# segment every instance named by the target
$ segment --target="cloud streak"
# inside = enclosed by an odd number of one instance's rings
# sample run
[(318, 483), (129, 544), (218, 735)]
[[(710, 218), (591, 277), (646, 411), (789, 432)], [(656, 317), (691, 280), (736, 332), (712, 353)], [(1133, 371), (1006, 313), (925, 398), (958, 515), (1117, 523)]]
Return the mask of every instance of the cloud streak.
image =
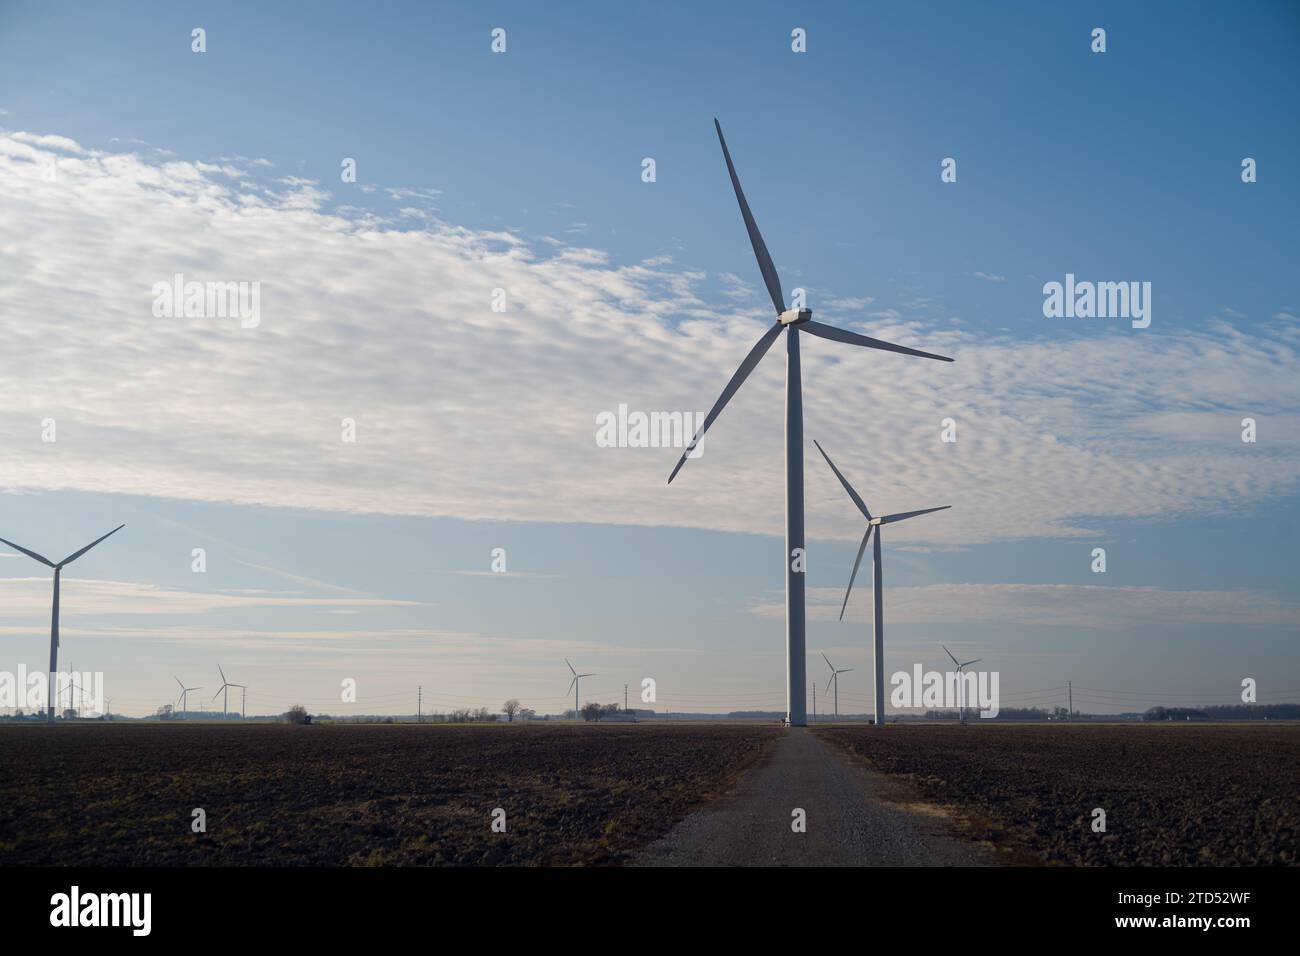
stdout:
[[(925, 624), (995, 623), (1022, 626), (1054, 626), (1087, 629), (1119, 629), (1154, 625), (1212, 625), (1297, 627), (1300, 623), (1300, 604), (1272, 594), (1248, 589), (1188, 590), (1141, 586), (1108, 586), (1053, 584), (977, 584), (961, 583), (885, 589), (885, 605), (890, 623)], [(810, 588), (807, 593), (809, 619), (837, 621), (844, 593), (840, 588)], [(856, 587), (844, 618), (866, 624), (871, 618), (872, 600), (869, 580), (866, 588)], [(753, 607), (754, 614), (769, 619), (783, 619), (785, 606), (778, 602), (764, 602)]]

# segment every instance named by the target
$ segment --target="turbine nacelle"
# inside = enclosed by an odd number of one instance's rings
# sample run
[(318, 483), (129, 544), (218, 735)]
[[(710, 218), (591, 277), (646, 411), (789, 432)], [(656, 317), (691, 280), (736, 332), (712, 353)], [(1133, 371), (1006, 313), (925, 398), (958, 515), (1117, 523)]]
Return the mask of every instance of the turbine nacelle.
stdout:
[(810, 321), (812, 317), (812, 311), (808, 309), (790, 309), (779, 313), (778, 318), (779, 324), (784, 326), (798, 324)]

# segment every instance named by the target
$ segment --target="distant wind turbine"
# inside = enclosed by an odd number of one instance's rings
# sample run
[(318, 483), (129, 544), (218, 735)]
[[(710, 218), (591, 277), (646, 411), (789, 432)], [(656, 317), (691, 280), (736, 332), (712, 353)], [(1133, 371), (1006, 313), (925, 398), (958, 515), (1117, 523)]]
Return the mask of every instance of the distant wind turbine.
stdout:
[(828, 681), (827, 690), (834, 686), (834, 716), (838, 718), (838, 674), (843, 673), (851, 672), (853, 668), (837, 669), (832, 665), (827, 656), (823, 653), (823, 657), (831, 671), (831, 677)]
[(55, 717), (55, 702), (52, 688), (57, 672), (57, 654), (59, 643), (59, 601), (61, 569), (66, 566), (121, 529), (123, 524), (57, 563), (52, 562), (43, 556), (0, 537), (0, 542), (38, 561), (54, 570), (52, 615), (51, 622), (50, 675), (46, 688), (50, 690), (48, 702), (47, 722), (53, 724)]
[(181, 688), (181, 694), (179, 698), (182, 713), (188, 714), (186, 703), (187, 693), (193, 691), (202, 689), (202, 686), (192, 687), (185, 687), (178, 677), (174, 677), (176, 681)]
[(565, 659), (566, 664), (574, 676), (568, 688), (573, 690), (575, 694), (575, 719), (578, 719), (580, 715), (579, 706), (579, 682), (582, 677), (597, 676), (594, 674), (578, 674), (569, 661)]
[(806, 726), (805, 659), (805, 615), (803, 455), (803, 422), (799, 330), (833, 341), (951, 363), (951, 358), (898, 345), (813, 321), (811, 309), (787, 308), (777, 272), (743, 192), (719, 124), (715, 118), (715, 126), (738, 204), (767, 290), (778, 317), (775, 322), (756, 343), (734, 373), (670, 475), (670, 484), (717, 417), (783, 331), (787, 333), (785, 440), (786, 482), (786, 536), (784, 561), (786, 570), (787, 719), (792, 726)]
[[(82, 686), (75, 681), (76, 673), (70, 670), (67, 681), (66, 687), (68, 694), (68, 710), (72, 711), (77, 717), (81, 717), (84, 706), (84, 692)], [(62, 696), (62, 688), (59, 695)]]
[(220, 694), (223, 698), (223, 720), (227, 715), (227, 697), (229, 688), (234, 687), (244, 689), (245, 685), (228, 682), (219, 664), (219, 671), (222, 681), (222, 685), (214, 695), (213, 700)]
[(952, 653), (943, 645), (941, 645), (958, 669), (958, 698), (959, 722), (964, 724), (964, 697), (965, 687), (963, 678), (964, 668), (980, 661), (982, 659), (976, 659), (962, 663), (958, 661)]
[(873, 549), (874, 594), (874, 668), (875, 726), (883, 726), (885, 712), (883, 642), (883, 593), (881, 555), (881, 529), (883, 525), (950, 508), (946, 506), (877, 517), (873, 517), (862, 499), (836, 467), (822, 447), (815, 441), (817, 447), (855, 505), (869, 523), (857, 553), (839, 618), (843, 620), (847, 602), (869, 539), (874, 528), (876, 532)]

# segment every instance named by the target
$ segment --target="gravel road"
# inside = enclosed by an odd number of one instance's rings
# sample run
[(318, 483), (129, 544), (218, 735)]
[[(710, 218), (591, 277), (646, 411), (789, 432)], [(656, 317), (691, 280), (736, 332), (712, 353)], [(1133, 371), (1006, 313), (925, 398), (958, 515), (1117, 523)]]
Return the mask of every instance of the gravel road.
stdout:
[[(991, 852), (950, 835), (942, 815), (911, 811), (879, 799), (884, 780), (802, 728), (790, 728), (765, 759), (742, 777), (733, 793), (715, 801), (683, 820), (669, 834), (646, 847), (632, 862), (639, 866), (739, 866), (748, 865), (835, 866), (992, 865)], [(806, 832), (792, 830), (795, 808), (805, 811)]]

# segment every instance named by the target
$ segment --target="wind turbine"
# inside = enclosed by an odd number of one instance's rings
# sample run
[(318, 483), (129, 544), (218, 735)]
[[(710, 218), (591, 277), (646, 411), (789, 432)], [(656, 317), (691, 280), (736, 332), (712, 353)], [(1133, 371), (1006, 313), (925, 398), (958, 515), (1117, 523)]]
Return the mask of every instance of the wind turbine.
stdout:
[(851, 672), (853, 668), (841, 669), (836, 670), (824, 653), (822, 655), (832, 673), (831, 678), (828, 680), (827, 689), (834, 685), (834, 716), (838, 719), (838, 674), (843, 673)]
[[(75, 681), (76, 673), (70, 669), (66, 686), (68, 694), (68, 710), (72, 711), (77, 718), (81, 717), (84, 707), (84, 689)], [(62, 696), (62, 688), (59, 695)]]
[(219, 666), (219, 671), (222, 681), (222, 685), (214, 695), (213, 700), (219, 695), (223, 696), (223, 719), (227, 718), (227, 710), (228, 690), (230, 687), (245, 688), (245, 685), (237, 684), (229, 682), (225, 677), (224, 672)]
[(779, 277), (742, 190), (720, 126), (715, 117), (715, 126), (738, 203), (764, 283), (777, 313), (776, 321), (751, 349), (722, 392), (669, 477), (670, 484), (706, 432), (782, 332), (787, 332), (785, 442), (786, 480), (786, 541), (785, 545), (787, 677), (787, 722), (794, 726), (806, 726), (805, 661), (805, 629), (803, 447), (802, 397), (799, 330), (833, 341), (931, 359), (952, 362), (951, 358), (909, 348), (813, 321), (811, 309), (787, 309)]
[(964, 723), (964, 682), (963, 677), (964, 667), (978, 662), (982, 659), (976, 659), (962, 663), (958, 661), (944, 645), (941, 645), (950, 658), (958, 668), (958, 683), (959, 693), (958, 697), (959, 719), (959, 723)]
[(857, 553), (840, 614), (842, 621), (847, 606), (847, 602), (868, 542), (874, 528), (876, 533), (873, 548), (874, 594), (874, 670), (875, 726), (883, 726), (884, 718), (883, 601), (881, 554), (881, 530), (883, 525), (950, 508), (945, 506), (877, 517), (873, 517), (862, 499), (836, 467), (819, 443), (813, 441), (858, 509), (869, 523)]
[(173, 677), (181, 688), (181, 694), (179, 699), (183, 713), (188, 714), (186, 703), (187, 693), (201, 689), (201, 686), (197, 687), (185, 687), (178, 677)]
[[(57, 653), (59, 642), (59, 598), (61, 569), (66, 566), (121, 529), (123, 524), (57, 563), (52, 562), (43, 556), (0, 537), (0, 542), (38, 561), (54, 570), (51, 628), (50, 675), (47, 688), (54, 682), (57, 671)], [(55, 702), (51, 691), (48, 702), (47, 722), (53, 725)]]
[(575, 694), (575, 719), (579, 719), (579, 682), (582, 677), (597, 676), (594, 674), (580, 674), (576, 672), (569, 661), (565, 659), (566, 664), (569, 668), (573, 676), (569, 689), (573, 690)]

